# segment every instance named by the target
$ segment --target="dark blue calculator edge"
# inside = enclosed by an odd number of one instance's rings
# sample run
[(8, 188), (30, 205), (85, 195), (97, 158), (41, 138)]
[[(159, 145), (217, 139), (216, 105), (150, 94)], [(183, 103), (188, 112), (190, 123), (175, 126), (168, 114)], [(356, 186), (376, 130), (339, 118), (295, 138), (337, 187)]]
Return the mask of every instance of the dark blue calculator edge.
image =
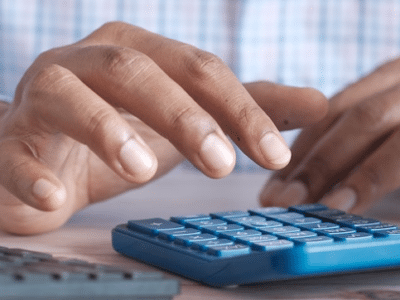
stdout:
[[(117, 252), (187, 278), (212, 286), (219, 286), (243, 284), (251, 284), (272, 281), (318, 276), (358, 272), (400, 267), (400, 239), (380, 238), (378, 242), (371, 242), (347, 244), (345, 253), (343, 247), (340, 243), (330, 246), (306, 247), (297, 247), (290, 249), (256, 253), (256, 251), (246, 255), (223, 258), (214, 257), (210, 255), (202, 254), (198, 251), (193, 251), (165, 240), (160, 240), (156, 237), (129, 230), (126, 224), (120, 224), (112, 230), (112, 245)], [(377, 256), (375, 251), (385, 251)], [(329, 261), (334, 263), (320, 264)], [(363, 249), (360, 256), (360, 246)], [(383, 262), (382, 257), (388, 258)]]

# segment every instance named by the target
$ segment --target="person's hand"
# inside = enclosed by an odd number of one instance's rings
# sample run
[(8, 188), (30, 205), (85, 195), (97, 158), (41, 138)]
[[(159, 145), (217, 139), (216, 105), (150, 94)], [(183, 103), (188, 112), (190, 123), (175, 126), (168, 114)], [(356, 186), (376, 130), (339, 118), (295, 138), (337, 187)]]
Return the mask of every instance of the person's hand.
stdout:
[(400, 187), (400, 58), (387, 63), (356, 83), (350, 86), (331, 99), (328, 113), (325, 119), (319, 123), (302, 131), (292, 147), (292, 161), (287, 167), (273, 175), (260, 194), (260, 203), (265, 206), (286, 206), (304, 203), (321, 202), (331, 207), (355, 213), (361, 213), (386, 194)]
[(274, 123), (265, 112), (269, 112), (278, 126), (283, 129), (306, 125), (318, 120), (326, 111), (326, 98), (315, 90), (284, 87), (264, 82), (246, 84), (247, 90), (221, 61), (213, 55), (190, 46), (124, 23), (108, 23), (78, 43), (48, 51), (40, 55), (27, 71), (17, 87), (13, 104), (2, 103), (0, 112), (0, 230), (18, 234), (32, 234), (52, 230), (64, 224), (74, 212), (92, 203), (100, 201), (136, 187), (162, 175), (175, 166), (185, 157), (207, 176), (219, 178), (231, 173), (235, 163), (235, 151), (226, 134), (250, 157), (262, 167), (278, 170), (289, 162), (291, 154)]

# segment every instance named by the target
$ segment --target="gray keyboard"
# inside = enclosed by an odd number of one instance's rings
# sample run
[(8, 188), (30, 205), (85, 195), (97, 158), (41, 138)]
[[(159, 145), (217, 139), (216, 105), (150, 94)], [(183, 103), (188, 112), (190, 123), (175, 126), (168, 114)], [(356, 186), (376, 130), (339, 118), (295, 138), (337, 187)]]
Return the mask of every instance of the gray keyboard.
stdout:
[(0, 247), (0, 300), (11, 299), (110, 299), (172, 299), (174, 295), (179, 294), (179, 281), (172, 279), (166, 279), (161, 272), (139, 272), (114, 266), (91, 263), (83, 260), (54, 258), (51, 254), (20, 249)]

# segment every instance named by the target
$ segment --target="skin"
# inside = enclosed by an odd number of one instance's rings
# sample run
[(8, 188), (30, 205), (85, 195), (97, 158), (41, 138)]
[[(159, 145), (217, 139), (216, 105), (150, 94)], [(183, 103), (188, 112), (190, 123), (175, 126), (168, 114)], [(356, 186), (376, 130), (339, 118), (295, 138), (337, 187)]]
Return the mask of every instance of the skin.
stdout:
[(321, 202), (331, 207), (358, 214), (364, 212), (385, 195), (400, 187), (400, 160), (398, 155), (400, 148), (400, 81), (399, 77), (400, 59), (396, 59), (381, 66), (370, 74), (345, 89), (330, 100), (328, 114), (322, 121), (302, 131), (292, 148), (293, 157), (289, 165), (282, 170), (275, 173), (260, 193), (260, 203), (265, 206), (275, 205), (284, 206), (303, 203)]
[(277, 170), (289, 164), (291, 153), (278, 131), (311, 125), (320, 120), (327, 111), (327, 99), (319, 92), (312, 89), (287, 87), (265, 82), (242, 84), (218, 57), (190, 46), (124, 23), (107, 23), (80, 42), (42, 53), (26, 72), (18, 85), (13, 103), (0, 103), (0, 169), (8, 171), (0, 173), (0, 230), (20, 235), (35, 234), (53, 230), (61, 226), (77, 211), (87, 206), (148, 183), (165, 174), (185, 158), (206, 175), (213, 178), (220, 178), (229, 174), (235, 166), (235, 153), (231, 141), (235, 143), (252, 159), (264, 168)]

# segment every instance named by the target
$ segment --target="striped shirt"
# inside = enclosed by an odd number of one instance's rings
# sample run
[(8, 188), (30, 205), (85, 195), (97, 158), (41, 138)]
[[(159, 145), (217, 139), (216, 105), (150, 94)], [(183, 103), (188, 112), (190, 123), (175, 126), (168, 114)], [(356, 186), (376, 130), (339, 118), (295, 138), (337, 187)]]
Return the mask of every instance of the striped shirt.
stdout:
[[(173, 0), (0, 0), (0, 94), (12, 97), (17, 84), (25, 71), (40, 53), (51, 48), (72, 43), (84, 37), (107, 21), (120, 20), (133, 24), (211, 52), (221, 57), (241, 81), (268, 80), (294, 86), (309, 86), (319, 89), (329, 97), (338, 91), (384, 62), (399, 55), (400, 45), (400, 1), (394, 0)], [(237, 171), (256, 171), (261, 170), (244, 155), (238, 153)], [(283, 134), (290, 144), (295, 135), (295, 131)]]

